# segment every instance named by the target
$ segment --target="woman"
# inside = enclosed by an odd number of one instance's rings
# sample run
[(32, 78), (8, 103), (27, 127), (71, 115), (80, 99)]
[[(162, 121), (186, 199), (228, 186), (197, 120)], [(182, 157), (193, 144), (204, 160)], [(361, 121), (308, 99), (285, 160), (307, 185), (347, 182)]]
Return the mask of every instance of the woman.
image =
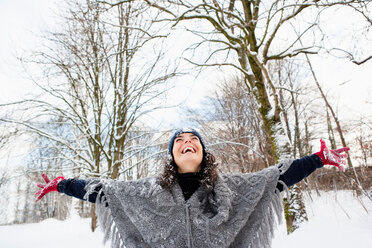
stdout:
[(275, 220), (281, 216), (281, 198), (279, 193), (285, 187), (297, 183), (317, 169), (326, 164), (334, 165), (342, 169), (345, 162), (347, 147), (336, 150), (328, 150), (324, 143), (321, 139), (321, 150), (315, 154), (267, 168), (258, 172), (245, 174), (226, 174), (218, 175), (214, 156), (207, 151), (204, 143), (199, 133), (192, 129), (176, 131), (170, 141), (168, 150), (170, 157), (161, 175), (156, 178), (147, 178), (134, 181), (120, 181), (91, 179), (87, 180), (56, 178), (51, 181), (43, 174), (46, 185), (37, 185), (43, 189), (37, 192), (39, 200), (46, 194), (52, 191), (56, 191), (96, 203), (97, 214), (105, 234), (105, 240), (111, 238), (112, 247), (189, 247), (270, 247)]

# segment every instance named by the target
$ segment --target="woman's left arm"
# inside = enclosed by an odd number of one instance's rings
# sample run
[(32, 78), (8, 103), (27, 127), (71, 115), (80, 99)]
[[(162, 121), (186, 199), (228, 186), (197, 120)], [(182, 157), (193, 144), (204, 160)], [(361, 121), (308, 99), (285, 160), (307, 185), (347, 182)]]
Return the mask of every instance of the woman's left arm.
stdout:
[[(325, 142), (321, 138), (321, 146), (320, 151), (309, 156), (294, 160), (288, 169), (281, 176), (280, 174), (279, 180), (285, 183), (285, 185), (289, 187), (299, 182), (308, 176), (317, 169), (322, 167), (327, 164), (332, 165), (338, 167), (342, 171), (344, 171), (344, 166), (346, 166), (346, 158), (349, 156), (345, 152), (351, 149), (346, 147), (334, 150), (329, 150), (326, 146)], [(278, 182), (277, 187), (281, 192), (283, 189), (283, 185)]]

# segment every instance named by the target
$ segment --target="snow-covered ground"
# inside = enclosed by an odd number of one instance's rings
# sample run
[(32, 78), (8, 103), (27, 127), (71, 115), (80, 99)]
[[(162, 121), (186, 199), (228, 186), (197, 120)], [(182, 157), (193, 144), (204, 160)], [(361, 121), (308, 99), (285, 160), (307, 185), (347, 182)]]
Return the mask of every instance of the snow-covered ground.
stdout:
[(290, 235), (285, 235), (285, 229), (284, 225), (279, 227), (278, 232), (273, 242), (273, 248), (324, 248), (372, 248), (372, 202), (366, 197), (360, 201), (349, 192), (322, 192), (320, 197), (315, 194), (311, 194), (312, 200), (306, 195), (306, 204), (309, 221), (302, 224), (300, 228)]
[[(285, 235), (285, 225), (279, 226), (273, 244), (273, 248), (316, 248), (348, 248), (352, 247), (357, 248), (372, 248), (372, 202), (366, 199), (362, 202), (369, 213), (364, 209), (360, 201), (353, 197), (350, 192), (323, 192), (320, 198), (312, 193), (312, 200), (307, 196), (306, 198), (309, 221), (302, 224), (300, 228), (290, 235)], [(51, 248), (81, 247), (98, 248), (108, 248), (110, 244), (102, 245), (102, 233), (98, 231), (94, 233), (90, 232), (89, 223), (89, 219), (81, 219), (75, 214), (65, 221), (58, 221), (53, 219), (49, 219), (37, 224), (30, 224), (7, 226), (0, 226), (0, 248)]]

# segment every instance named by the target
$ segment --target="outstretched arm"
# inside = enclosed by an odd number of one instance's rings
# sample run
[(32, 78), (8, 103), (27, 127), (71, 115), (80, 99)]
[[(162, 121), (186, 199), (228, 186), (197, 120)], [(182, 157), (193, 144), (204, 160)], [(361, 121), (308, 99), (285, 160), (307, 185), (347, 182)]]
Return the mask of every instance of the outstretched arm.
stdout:
[[(294, 160), (290, 166), (284, 173), (280, 175), (279, 180), (284, 183), (287, 187), (293, 186), (295, 184), (299, 182), (308, 176), (312, 173), (317, 169), (323, 167), (323, 164), (320, 158), (314, 154), (311, 154), (313, 155), (303, 157), (299, 159)], [(277, 187), (281, 192), (283, 189), (283, 184), (278, 182)]]
[[(322, 167), (327, 164), (332, 165), (338, 167), (342, 171), (344, 171), (344, 167), (346, 164), (346, 160), (347, 156), (346, 151), (350, 150), (350, 148), (346, 147), (334, 150), (329, 150), (326, 146), (325, 142), (321, 138), (321, 146), (320, 151), (308, 156), (298, 159), (294, 160), (291, 165), (284, 174), (280, 175), (279, 180), (285, 183), (289, 187), (299, 182), (308, 176), (312, 173), (317, 169)], [(278, 183), (277, 187), (281, 192), (283, 189), (283, 185), (280, 183)]]
[[(98, 193), (101, 189), (101, 186), (96, 187), (93, 193), (89, 194), (88, 198), (86, 199), (85, 196), (87, 192), (85, 189), (85, 187), (87, 183), (87, 181), (82, 179), (66, 179), (68, 180), (64, 180), (59, 183), (57, 188), (59, 192), (64, 193), (68, 195), (82, 200), (86, 200), (90, 202), (95, 203)], [(103, 194), (100, 195), (103, 196)]]
[(52, 180), (49, 179), (45, 173), (42, 176), (46, 184), (37, 184), (37, 186), (42, 189), (36, 192), (37, 197), (36, 201), (38, 201), (47, 194), (54, 191), (67, 194), (67, 195), (75, 197), (82, 200), (87, 200), (95, 204), (98, 193), (101, 188), (96, 188), (94, 192), (88, 196), (88, 199), (85, 199), (84, 197), (86, 193), (85, 187), (86, 185), (86, 181), (81, 179), (66, 179), (62, 176), (56, 178)]

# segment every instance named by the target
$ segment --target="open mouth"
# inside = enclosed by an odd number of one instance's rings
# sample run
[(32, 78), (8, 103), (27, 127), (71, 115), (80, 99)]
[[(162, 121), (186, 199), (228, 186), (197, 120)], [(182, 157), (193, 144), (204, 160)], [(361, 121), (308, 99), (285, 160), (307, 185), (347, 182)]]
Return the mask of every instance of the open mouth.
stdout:
[(189, 147), (185, 147), (181, 152), (183, 154), (185, 154), (189, 152), (191, 153), (195, 153), (196, 152), (195, 148), (188, 146)]

